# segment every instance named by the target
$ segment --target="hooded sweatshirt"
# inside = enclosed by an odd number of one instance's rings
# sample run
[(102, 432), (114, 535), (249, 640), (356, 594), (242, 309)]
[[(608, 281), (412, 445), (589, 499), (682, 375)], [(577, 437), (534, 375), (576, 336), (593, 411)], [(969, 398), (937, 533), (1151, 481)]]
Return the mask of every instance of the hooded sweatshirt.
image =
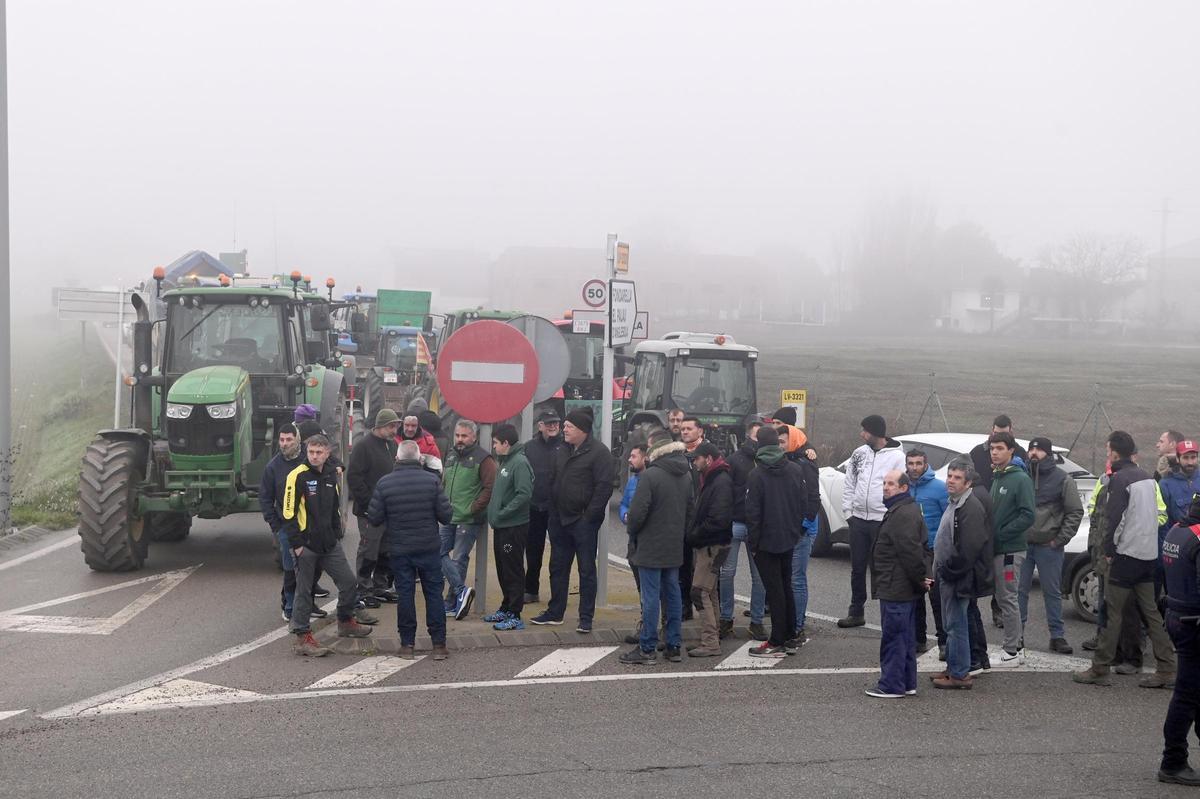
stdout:
[(878, 451), (864, 443), (854, 451), (847, 465), (843, 489), (842, 504), (844, 515), (870, 521), (881, 521), (887, 511), (883, 501), (883, 481), (886, 474), (894, 470), (905, 471), (905, 454), (900, 443), (889, 437)]
[(1035, 518), (1035, 501), (1032, 482), (1028, 474), (1017, 465), (1011, 463), (1002, 469), (994, 470), (991, 488), (993, 529), (995, 555), (1027, 551), (1027, 532)]
[(719, 456), (701, 476), (700, 489), (692, 521), (685, 542), (694, 549), (712, 546), (728, 546), (732, 540), (733, 486), (730, 466)]
[(934, 470), (927, 465), (926, 471), (912, 484), (911, 492), (914, 500), (920, 507), (929, 532), (928, 545), (931, 550), (934, 546), (935, 538), (942, 518), (949, 503), (949, 499), (945, 482), (936, 477)]
[(756, 454), (757, 467), (750, 473), (747, 484), (746, 513), (749, 546), (752, 552), (762, 551), (773, 554), (782, 554), (793, 550), (804, 534), (803, 522), (807, 515), (807, 489), (801, 467), (789, 460), (778, 445), (759, 447)]
[(510, 528), (528, 524), (530, 517), (530, 510), (534, 479), (532, 468), (523, 452), (524, 444), (514, 443), (507, 455), (496, 455), (498, 467), (487, 511), (489, 525), (493, 528)]
[(678, 568), (683, 564), (684, 537), (692, 519), (693, 505), (691, 467), (684, 454), (684, 445), (679, 442), (668, 442), (652, 449), (647, 455), (648, 464), (639, 477), (626, 519), (629, 538), (628, 559), (631, 564), (643, 568), (661, 569)]
[(1064, 470), (1056, 465), (1051, 457), (1031, 463), (1030, 471), (1033, 482), (1035, 498), (1035, 519), (1027, 534), (1027, 542), (1032, 545), (1047, 545), (1051, 543), (1058, 547), (1063, 546), (1072, 539), (1078, 530), (1084, 513), (1076, 483)]

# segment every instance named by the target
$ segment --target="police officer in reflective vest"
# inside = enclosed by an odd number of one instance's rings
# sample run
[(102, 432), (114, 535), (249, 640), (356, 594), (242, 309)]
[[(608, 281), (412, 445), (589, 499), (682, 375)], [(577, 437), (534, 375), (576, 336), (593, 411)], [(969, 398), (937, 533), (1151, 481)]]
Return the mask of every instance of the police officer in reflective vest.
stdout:
[(1188, 735), (1200, 718), (1200, 494), (1193, 496), (1188, 515), (1169, 531), (1162, 545), (1162, 560), (1165, 572), (1166, 604), (1165, 625), (1175, 647), (1177, 658), (1177, 672), (1175, 685), (1163, 729), (1164, 749), (1158, 777), (1159, 781), (1200, 787), (1200, 772), (1194, 771), (1188, 764)]

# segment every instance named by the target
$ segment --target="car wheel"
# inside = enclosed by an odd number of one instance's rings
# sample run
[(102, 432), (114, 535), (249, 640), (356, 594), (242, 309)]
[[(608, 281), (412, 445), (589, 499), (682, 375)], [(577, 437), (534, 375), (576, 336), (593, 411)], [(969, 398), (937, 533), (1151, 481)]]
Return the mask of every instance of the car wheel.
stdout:
[(1099, 578), (1089, 562), (1085, 562), (1081, 567), (1076, 570), (1071, 582), (1071, 600), (1078, 614), (1087, 622), (1093, 623), (1097, 621), (1099, 609)]

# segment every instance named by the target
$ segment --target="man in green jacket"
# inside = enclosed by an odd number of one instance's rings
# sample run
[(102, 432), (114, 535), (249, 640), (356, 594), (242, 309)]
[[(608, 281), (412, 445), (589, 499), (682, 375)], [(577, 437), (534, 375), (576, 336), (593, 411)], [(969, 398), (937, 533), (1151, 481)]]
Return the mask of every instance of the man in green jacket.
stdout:
[(474, 589), (465, 584), (471, 552), (480, 533), (485, 532), (486, 516), (496, 473), (496, 460), (477, 443), (478, 427), (472, 420), (460, 419), (454, 428), (454, 444), (443, 461), (443, 486), (452, 507), (451, 524), (441, 526), (442, 552), (442, 567), (448, 585), (447, 614), (459, 620), (466, 618), (474, 597)]
[(1024, 664), (1024, 653), (1021, 647), (1021, 629), (1019, 605), (1019, 577), (1027, 552), (1027, 532), (1035, 520), (1035, 497), (1031, 479), (1025, 471), (1012, 462), (1017, 445), (1010, 432), (994, 433), (988, 440), (993, 473), (991, 491), (994, 544), (995, 596), (1003, 617), (1003, 652), (998, 660), (992, 663), (992, 668), (1013, 668)]
[(493, 549), (498, 579), (504, 598), (498, 610), (484, 617), (485, 621), (493, 622), (495, 630), (524, 630), (521, 614), (524, 600), (525, 575), (524, 560), (530, 518), (530, 510), (534, 478), (532, 468), (523, 452), (523, 445), (519, 443), (517, 430), (512, 424), (500, 424), (493, 431), (493, 451), (499, 463), (487, 510), (487, 520), (493, 531)]

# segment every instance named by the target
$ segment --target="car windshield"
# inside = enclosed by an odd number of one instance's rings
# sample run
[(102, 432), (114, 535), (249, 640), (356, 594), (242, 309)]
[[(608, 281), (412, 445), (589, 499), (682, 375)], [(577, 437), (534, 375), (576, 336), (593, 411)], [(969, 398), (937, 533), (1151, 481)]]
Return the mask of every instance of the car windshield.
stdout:
[(754, 387), (752, 362), (748, 360), (691, 356), (675, 360), (672, 373), (671, 394), (674, 405), (686, 411), (698, 413), (751, 413), (754, 409)]
[(196, 307), (189, 305), (169, 305), (172, 335), (171, 348), (168, 354), (167, 368), (170, 373), (182, 373), (202, 367), (217, 365), (235, 365), (257, 374), (285, 373), (281, 313), (282, 305), (252, 305), (240, 303), (205, 304)]

